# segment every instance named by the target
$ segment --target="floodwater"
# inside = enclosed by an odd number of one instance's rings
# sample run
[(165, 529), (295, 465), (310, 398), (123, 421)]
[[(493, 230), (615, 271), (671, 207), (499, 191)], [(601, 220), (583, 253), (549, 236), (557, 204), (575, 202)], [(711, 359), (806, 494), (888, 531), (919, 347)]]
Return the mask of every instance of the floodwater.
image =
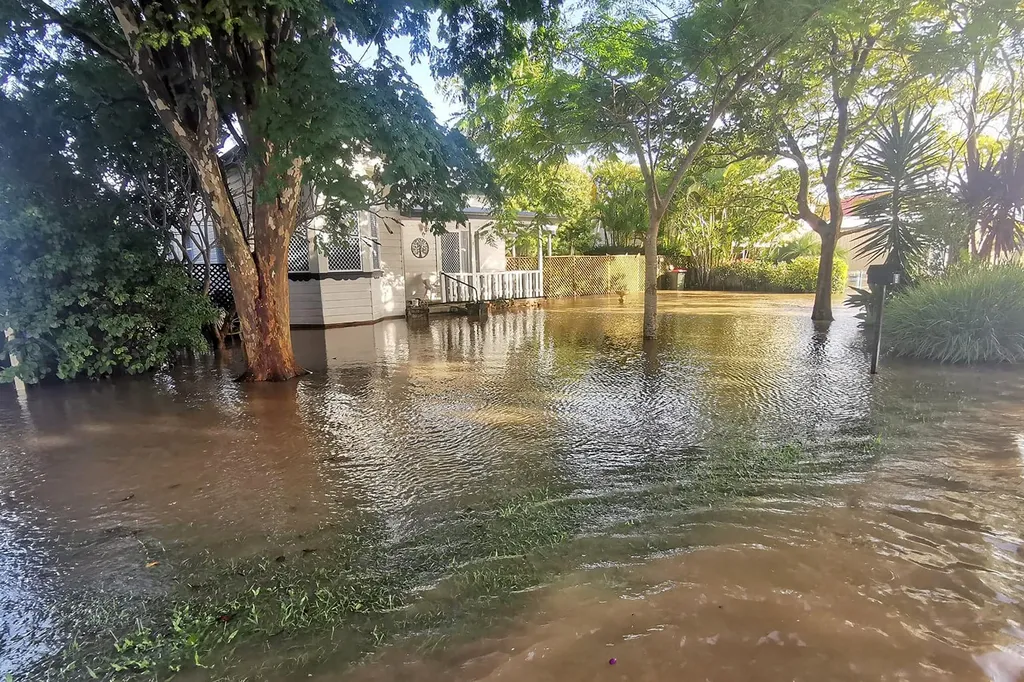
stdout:
[(0, 676), (33, 679), (70, 643), (67, 618), (106, 598), (150, 605), (177, 594), (195, 566), (236, 566), (253, 559), (298, 570), (328, 570), (338, 538), (364, 537), (391, 572), (404, 576), (402, 604), (386, 614), (433, 614), (354, 652), (337, 631), (310, 627), (219, 652), (186, 679), (250, 678), (331, 681), (610, 680), (1020, 680), (1024, 672), (1024, 372), (1007, 368), (965, 369), (885, 360), (880, 376), (868, 376), (867, 342), (846, 310), (826, 331), (811, 324), (809, 297), (686, 293), (662, 297), (659, 340), (642, 344), (640, 300), (586, 299), (494, 314), (483, 321), (455, 317), (295, 334), (297, 353), (314, 374), (287, 385), (250, 386), (234, 383), (231, 362), (200, 361), (149, 377), (30, 390), (27, 395), (0, 387)]

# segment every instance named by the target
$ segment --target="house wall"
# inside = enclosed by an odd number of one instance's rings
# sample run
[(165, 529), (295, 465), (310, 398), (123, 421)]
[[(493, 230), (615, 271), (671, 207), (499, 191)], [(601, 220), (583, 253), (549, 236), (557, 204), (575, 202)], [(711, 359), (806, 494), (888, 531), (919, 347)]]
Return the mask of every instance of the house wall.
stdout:
[(505, 240), (493, 233), (491, 221), (487, 220), (470, 220), (475, 247), (474, 262), (474, 271), (479, 272), (497, 272), (506, 270), (506, 263)]
[(379, 223), (380, 260), (381, 264), (379, 273), (375, 273), (370, 288), (372, 310), (374, 320), (405, 314), (406, 290), (406, 264), (403, 246), (403, 223), (397, 214), (383, 215)]
[[(406, 300), (417, 298), (428, 300), (439, 300), (437, 282), (440, 269), (440, 242), (430, 231), (429, 227), (418, 220), (406, 218), (401, 224), (402, 256), (404, 260), (404, 292)], [(412, 253), (411, 244), (417, 238), (426, 239), (430, 250), (425, 258), (418, 258)]]
[(316, 281), (298, 281), (290, 280), (289, 285), (289, 296), (291, 315), (291, 325), (320, 325), (324, 324), (323, 310), (320, 287), (320, 283)]
[(372, 242), (373, 236), (368, 213), (358, 219), (360, 234), (368, 239), (363, 242), (362, 272), (330, 272), (326, 256), (322, 253), (315, 253), (310, 261), (312, 273), (306, 274), (293, 274), (290, 283), (290, 299), (292, 303), (292, 325), (297, 326), (328, 326), (362, 324), (386, 318), (405, 315), (405, 281), (401, 222), (397, 215), (383, 215), (377, 222), (377, 240), (379, 244), (379, 269), (373, 270)]
[(327, 278), (320, 281), (324, 325), (333, 325), (357, 323), (371, 321), (373, 317), (370, 289), (371, 276), (356, 272), (350, 277), (347, 272), (341, 275), (344, 279)]
[(482, 235), (476, 238), (478, 256), (479, 260), (477, 270), (479, 272), (496, 272), (506, 270), (506, 262), (505, 245), (504, 240), (496, 237), (489, 240)]
[[(413, 217), (402, 220), (402, 255), (404, 259), (405, 283), (405, 299), (421, 298), (427, 300), (440, 300), (440, 261), (441, 241), (437, 235), (432, 234), (428, 226)], [(476, 272), (497, 272), (506, 270), (505, 241), (492, 233), (490, 220), (471, 220), (468, 227), (458, 227), (453, 224), (448, 226), (449, 232), (472, 232), (472, 270)], [(424, 238), (429, 246), (429, 253), (424, 259), (413, 254), (411, 245), (416, 238)]]
[[(289, 279), (289, 297), (292, 326), (325, 326), (365, 323), (405, 314), (406, 284), (402, 218), (398, 213), (385, 211), (374, 216), (365, 211), (357, 216), (361, 253), (359, 271), (331, 272), (326, 253), (319, 253), (311, 247), (323, 229), (322, 218), (315, 218), (306, 230), (297, 230), (296, 239), (306, 238), (310, 248), (308, 268), (302, 263), (301, 272), (291, 271)], [(249, 173), (235, 163), (227, 168), (227, 179), (230, 191), (237, 199), (251, 195), (252, 179)], [(192, 230), (206, 230), (211, 244), (215, 243), (211, 223), (198, 221)], [(238, 200), (241, 221), (246, 224), (249, 219), (247, 201)], [(223, 252), (215, 244), (211, 253), (213, 263), (223, 263)], [(373, 261), (373, 239), (379, 242), (379, 264)], [(231, 296), (228, 288), (224, 296), (229, 303)], [(201, 256), (197, 254), (192, 259), (201, 263)]]

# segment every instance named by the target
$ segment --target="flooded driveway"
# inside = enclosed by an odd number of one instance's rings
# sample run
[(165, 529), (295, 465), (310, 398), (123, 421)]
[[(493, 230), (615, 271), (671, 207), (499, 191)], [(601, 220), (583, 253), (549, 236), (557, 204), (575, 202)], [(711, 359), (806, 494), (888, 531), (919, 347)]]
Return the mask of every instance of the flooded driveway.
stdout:
[(845, 310), (827, 331), (810, 323), (808, 297), (686, 293), (662, 297), (659, 339), (642, 344), (640, 300), (585, 299), (499, 313), (481, 321), (455, 317), (295, 334), (297, 353), (316, 374), (286, 385), (236, 385), (231, 362), (200, 361), (152, 377), (36, 389), (24, 396), (0, 387), (0, 679), (166, 676), (177, 665), (185, 679), (446, 680), (980, 680), (1017, 681), (1024, 670), (1024, 502), (1024, 372), (1007, 368), (967, 369), (886, 361), (879, 377), (868, 376), (867, 342)]

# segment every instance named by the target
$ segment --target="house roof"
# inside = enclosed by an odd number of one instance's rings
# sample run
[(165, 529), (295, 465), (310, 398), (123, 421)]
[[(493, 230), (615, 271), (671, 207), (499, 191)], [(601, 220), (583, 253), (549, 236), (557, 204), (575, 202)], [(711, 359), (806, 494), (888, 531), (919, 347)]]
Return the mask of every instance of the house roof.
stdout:
[(884, 193), (872, 193), (852, 196), (842, 200), (841, 203), (841, 208), (844, 215), (849, 215), (855, 206), (883, 195)]

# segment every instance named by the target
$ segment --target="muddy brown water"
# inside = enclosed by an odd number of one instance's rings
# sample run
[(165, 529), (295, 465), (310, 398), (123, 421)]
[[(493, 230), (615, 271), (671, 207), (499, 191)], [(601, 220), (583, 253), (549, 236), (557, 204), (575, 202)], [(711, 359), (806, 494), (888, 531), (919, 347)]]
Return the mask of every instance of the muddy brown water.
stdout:
[[(0, 389), (0, 674), (30, 679), (46, 656), (68, 644), (58, 619), (84, 590), (144, 596), (171, 589), (176, 564), (195, 556), (229, 558), (292, 552), (354, 518), (373, 518), (393, 543), (514, 492), (565, 499), (623, 499), (577, 525), (564, 569), (500, 607), (501, 616), (432, 647), (410, 634), (351, 664), (320, 646), (298, 664), (262, 675), (265, 679), (366, 680), (993, 680), (1024, 680), (1024, 372), (1007, 368), (969, 369), (886, 361), (879, 377), (867, 373), (867, 342), (846, 310), (826, 331), (810, 323), (808, 297), (704, 294), (664, 295), (659, 340), (642, 345), (639, 300), (588, 299), (496, 314), (483, 321), (445, 316), (409, 326), (398, 320), (369, 327), (294, 334), (298, 354), (317, 373), (288, 385), (239, 386), (231, 362), (198, 361), (149, 377), (30, 390)], [(798, 444), (804, 458), (819, 465), (756, 490), (680, 510), (660, 505), (667, 477), (685, 477), (690, 460), (725, 443)], [(279, 656), (272, 645), (246, 657), (254, 658)], [(222, 670), (192, 672), (196, 680), (226, 674)]]

